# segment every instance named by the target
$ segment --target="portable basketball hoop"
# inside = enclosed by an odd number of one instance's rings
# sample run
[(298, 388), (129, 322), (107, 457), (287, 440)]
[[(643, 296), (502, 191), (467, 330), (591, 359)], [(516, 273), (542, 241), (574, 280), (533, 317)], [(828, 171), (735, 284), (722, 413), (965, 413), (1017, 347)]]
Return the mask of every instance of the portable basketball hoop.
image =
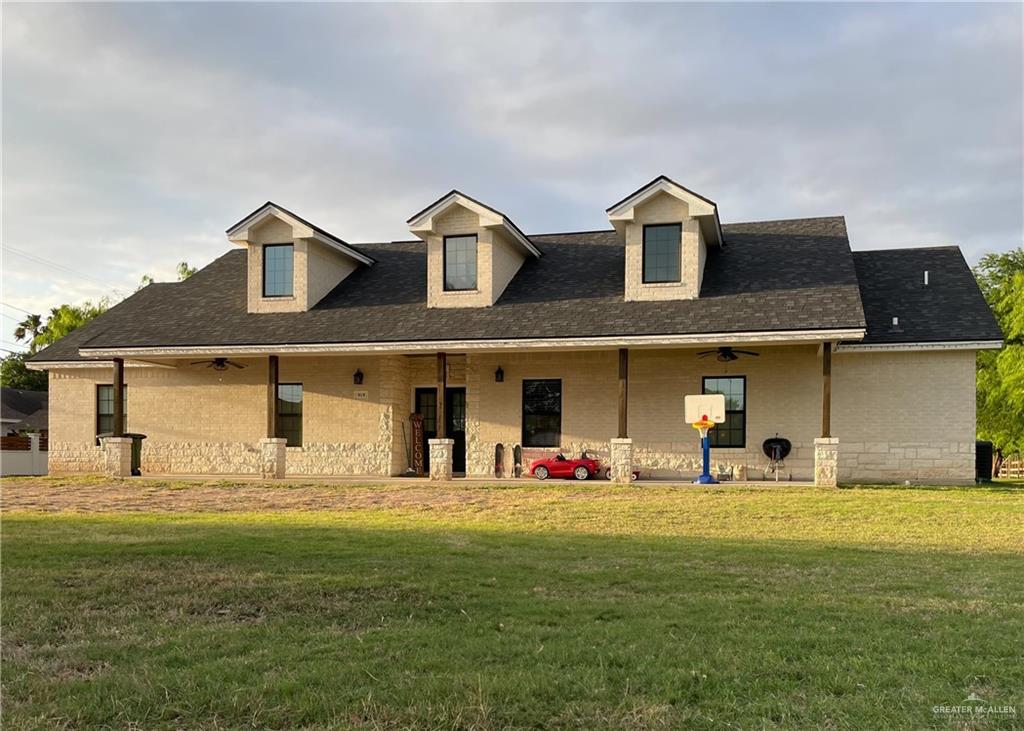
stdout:
[(704, 394), (702, 395), (686, 395), (684, 402), (686, 420), (691, 423), (692, 427), (700, 433), (703, 461), (703, 470), (694, 482), (700, 484), (718, 484), (710, 473), (710, 440), (707, 432), (716, 425), (725, 421), (725, 396), (720, 394)]
[(692, 427), (700, 432), (700, 435), (702, 439), (707, 436), (709, 429), (714, 427), (715, 423), (707, 419), (703, 419), (703, 420), (693, 423)]

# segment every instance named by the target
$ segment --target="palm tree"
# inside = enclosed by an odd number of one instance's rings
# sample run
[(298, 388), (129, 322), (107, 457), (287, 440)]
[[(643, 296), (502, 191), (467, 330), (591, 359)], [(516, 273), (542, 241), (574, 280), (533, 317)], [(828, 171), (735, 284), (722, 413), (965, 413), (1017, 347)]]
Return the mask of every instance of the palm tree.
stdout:
[(17, 327), (14, 332), (14, 336), (17, 341), (28, 339), (29, 354), (35, 354), (38, 345), (35, 341), (43, 327), (41, 316), (37, 314), (29, 314)]

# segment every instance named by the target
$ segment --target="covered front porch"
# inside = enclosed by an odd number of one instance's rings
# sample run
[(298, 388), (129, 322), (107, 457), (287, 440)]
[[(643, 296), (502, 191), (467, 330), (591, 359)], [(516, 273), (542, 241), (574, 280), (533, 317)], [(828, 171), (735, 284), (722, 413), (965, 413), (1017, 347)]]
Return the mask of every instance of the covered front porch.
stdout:
[[(127, 443), (117, 437), (127, 430), (147, 434), (141, 457), (144, 474), (232, 474), (267, 478), (428, 476), (432, 479), (524, 479), (532, 460), (559, 452), (574, 457), (585, 451), (611, 466), (614, 479), (626, 482), (635, 468), (643, 480), (688, 482), (701, 470), (698, 434), (682, 419), (685, 394), (725, 392), (730, 411), (712, 447), (712, 470), (719, 478), (738, 482), (770, 480), (837, 483), (837, 443), (832, 430), (832, 341), (817, 342), (745, 344), (737, 347), (759, 353), (730, 360), (700, 354), (719, 345), (511, 349), (384, 353), (238, 353), (115, 357), (107, 373), (93, 376), (113, 384), (113, 436), (100, 447), (102, 467), (110, 474), (124, 474)], [(793, 443), (782, 470), (767, 473), (762, 441), (778, 434)], [(61, 471), (59, 446), (50, 471)]]

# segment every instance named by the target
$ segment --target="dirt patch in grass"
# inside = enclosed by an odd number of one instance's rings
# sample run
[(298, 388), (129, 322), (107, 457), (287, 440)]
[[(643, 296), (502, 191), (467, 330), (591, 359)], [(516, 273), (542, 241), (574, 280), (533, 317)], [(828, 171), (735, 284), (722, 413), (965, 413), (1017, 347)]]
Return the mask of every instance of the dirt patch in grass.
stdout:
[(5, 481), (2, 499), (3, 511), (78, 512), (161, 512), (178, 513), (211, 512), (312, 511), (362, 510), (376, 508), (436, 508), (451, 505), (484, 507), (507, 501), (500, 496), (501, 491), (484, 487), (474, 490), (413, 483), (406, 485), (370, 485), (295, 483), (267, 484), (228, 480), (216, 481), (104, 480), (95, 479), (38, 478)]
[(1020, 554), (1019, 528), (1024, 514), (1024, 493), (1012, 488), (854, 487), (842, 490), (796, 486), (706, 486), (651, 484), (616, 486), (603, 481), (494, 484), (473, 481), (441, 483), (419, 481), (379, 483), (230, 480), (73, 478), (24, 478), (3, 481), (2, 507), (5, 515), (39, 513), (51, 515), (92, 514), (204, 516), (231, 521), (245, 513), (260, 521), (350, 522), (365, 521), (392, 526), (428, 524), (465, 541), (465, 527), (512, 533), (563, 533), (630, 536), (695, 536), (750, 540), (808, 540), (836, 545), (897, 546), (934, 550), (999, 551)]

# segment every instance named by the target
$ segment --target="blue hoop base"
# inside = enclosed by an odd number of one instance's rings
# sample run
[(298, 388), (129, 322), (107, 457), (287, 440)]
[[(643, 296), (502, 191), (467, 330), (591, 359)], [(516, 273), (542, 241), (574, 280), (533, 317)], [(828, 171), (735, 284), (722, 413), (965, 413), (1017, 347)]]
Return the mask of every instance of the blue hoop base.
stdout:
[(710, 441), (709, 437), (705, 435), (701, 440), (703, 456), (703, 472), (694, 480), (694, 484), (719, 484), (719, 482), (712, 477), (710, 473)]

